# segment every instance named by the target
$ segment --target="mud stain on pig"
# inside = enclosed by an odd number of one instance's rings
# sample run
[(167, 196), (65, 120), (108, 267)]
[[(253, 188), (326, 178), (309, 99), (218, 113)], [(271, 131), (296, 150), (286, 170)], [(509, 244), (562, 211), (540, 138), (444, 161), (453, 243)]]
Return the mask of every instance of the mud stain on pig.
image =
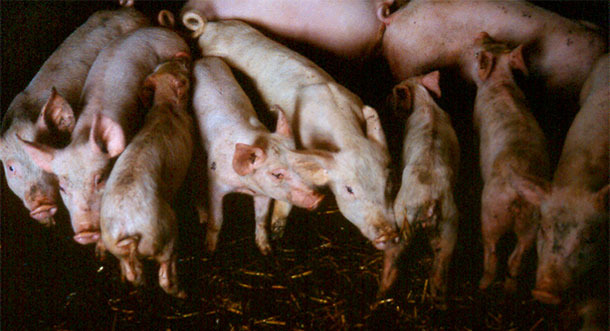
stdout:
[(427, 170), (423, 170), (418, 172), (418, 181), (423, 184), (427, 185), (432, 183), (432, 177), (431, 173)]
[(211, 167), (210, 167), (212, 171), (215, 171), (216, 169), (216, 162), (212, 162)]

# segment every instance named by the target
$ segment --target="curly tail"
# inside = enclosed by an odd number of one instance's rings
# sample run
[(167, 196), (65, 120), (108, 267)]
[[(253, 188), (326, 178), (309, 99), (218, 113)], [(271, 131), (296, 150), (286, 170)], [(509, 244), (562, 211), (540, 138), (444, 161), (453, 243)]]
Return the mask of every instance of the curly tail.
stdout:
[(123, 7), (133, 7), (135, 0), (119, 0), (119, 5)]
[(159, 25), (167, 28), (174, 29), (175, 25), (175, 18), (173, 14), (169, 10), (163, 9), (164, 10), (160, 10), (157, 16), (157, 20)]
[(205, 17), (196, 11), (194, 10), (189, 10), (182, 15), (182, 21), (185, 27), (192, 31), (193, 31), (192, 37), (197, 38), (203, 33), (206, 21)]

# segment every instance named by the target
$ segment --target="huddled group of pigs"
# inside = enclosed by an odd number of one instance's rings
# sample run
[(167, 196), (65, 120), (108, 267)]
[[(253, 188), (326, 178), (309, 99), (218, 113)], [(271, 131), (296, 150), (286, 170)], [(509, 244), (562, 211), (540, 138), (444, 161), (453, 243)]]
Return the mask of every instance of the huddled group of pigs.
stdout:
[[(281, 237), (292, 205), (314, 210), (324, 197), (317, 188), (329, 186), (343, 215), (385, 255), (379, 293), (387, 292), (398, 275), (397, 261), (416, 231), (426, 231), (435, 256), (430, 277), (432, 297), (442, 309), (447, 299), (447, 272), (457, 239), (458, 213), (453, 193), (461, 150), (449, 116), (434, 102), (441, 94), (438, 69), (457, 68), (464, 82), (477, 85), (473, 116), (480, 143), (480, 169), (484, 184), (481, 207), (484, 272), (478, 287), (487, 289), (496, 277), (498, 239), (511, 230), (517, 235), (517, 244), (509, 258), (505, 290), (514, 292), (524, 254), (536, 242), (538, 261), (534, 299), (556, 305), (596, 264), (607, 270), (607, 260), (599, 260), (600, 252), (607, 254), (610, 97), (608, 79), (610, 66), (604, 34), (590, 23), (573, 21), (523, 1), (439, 1), (413, 0), (399, 6), (392, 0), (293, 1), (188, 0), (179, 19), (193, 33), (183, 39), (174, 29), (173, 15), (163, 11), (158, 18), (164, 27), (155, 27), (126, 0), (123, 9), (96, 12), (53, 53), (24, 91), (16, 96), (3, 118), (0, 154), (9, 186), (40, 223), (52, 225), (61, 198), (69, 212), (77, 243), (95, 244), (100, 255), (108, 251), (118, 258), (124, 278), (137, 285), (142, 281), (142, 258), (152, 258), (159, 262), (159, 285), (169, 294), (180, 297), (187, 295), (177, 282), (175, 247), (179, 223), (171, 206), (193, 160), (205, 174), (206, 182), (188, 182), (197, 193), (199, 221), (206, 224), (206, 247), (213, 252), (223, 220), (222, 197), (234, 191), (254, 196), (256, 245), (264, 255), (271, 251), (267, 229)], [(361, 58), (380, 51), (398, 82), (389, 99), (394, 110), (407, 113), (402, 162), (402, 182), (396, 195), (392, 189), (391, 159), (378, 113), (307, 58), (269, 38), (244, 22), (347, 58)], [(547, 95), (563, 94), (579, 100), (580, 109), (568, 133), (553, 177), (544, 136), (514, 75), (542, 80)], [(233, 75), (231, 69), (244, 73), (278, 121), (273, 133), (261, 123), (248, 96)], [(192, 153), (196, 144), (204, 146), (205, 158)], [(193, 54), (188, 42), (195, 41), (200, 54)]]

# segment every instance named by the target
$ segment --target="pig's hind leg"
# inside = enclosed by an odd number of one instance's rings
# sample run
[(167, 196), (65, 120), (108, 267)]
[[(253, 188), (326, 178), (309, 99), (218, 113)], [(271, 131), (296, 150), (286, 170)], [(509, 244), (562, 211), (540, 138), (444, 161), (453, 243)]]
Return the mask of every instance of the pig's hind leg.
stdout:
[(535, 241), (538, 227), (539, 214), (535, 211), (533, 206), (528, 204), (518, 197), (511, 207), (511, 211), (514, 215), (515, 223), (515, 232), (517, 236), (517, 243), (508, 260), (508, 273), (504, 285), (505, 291), (509, 293), (514, 293), (517, 288), (517, 278), (520, 272), (523, 257), (525, 254), (532, 246)]
[(454, 218), (446, 220), (440, 226), (440, 232), (437, 236), (433, 236), (429, 242), (434, 252), (434, 260), (430, 276), (431, 290), (431, 294), (437, 308), (444, 310), (447, 309), (447, 304), (448, 272), (451, 260), (457, 240), (458, 225), (457, 224), (457, 214)]
[(159, 285), (166, 293), (179, 298), (186, 298), (186, 293), (179, 288), (179, 283), (177, 279), (177, 266), (176, 268), (177, 257), (174, 250), (175, 241), (178, 233), (176, 216), (170, 205), (163, 200), (161, 205), (162, 215), (160, 221), (164, 223), (166, 227), (166, 233), (162, 235), (168, 237), (167, 242), (163, 242), (162, 240), (153, 240), (157, 243), (162, 245), (161, 251), (155, 254), (155, 258), (159, 264), (159, 270), (158, 277)]
[(120, 262), (122, 277), (131, 283), (135, 286), (139, 286), (143, 284), (142, 269), (143, 269), (141, 261), (139, 260), (137, 251), (140, 239), (140, 235), (133, 235), (119, 241), (116, 245), (119, 251), (118, 257)]

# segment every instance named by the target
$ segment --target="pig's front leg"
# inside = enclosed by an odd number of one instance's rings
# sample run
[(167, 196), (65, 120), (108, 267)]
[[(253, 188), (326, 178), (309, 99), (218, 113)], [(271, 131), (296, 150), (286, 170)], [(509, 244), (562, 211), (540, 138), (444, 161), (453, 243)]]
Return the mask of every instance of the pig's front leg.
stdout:
[(286, 224), (288, 216), (292, 208), (292, 204), (283, 201), (275, 200), (271, 221), (271, 235), (273, 240), (279, 239), (283, 237)]
[(447, 309), (447, 304), (448, 272), (451, 260), (457, 240), (457, 233), (458, 229), (457, 224), (457, 219), (450, 220), (447, 220), (445, 224), (442, 225), (439, 235), (431, 238), (430, 244), (434, 252), (434, 260), (431, 272), (430, 280), (431, 284), (431, 294), (437, 308), (444, 310)]
[(226, 192), (222, 187), (214, 183), (214, 180), (209, 187), (211, 187), (210, 194), (209, 209), (208, 218), (206, 224), (206, 232), (205, 247), (208, 252), (214, 252), (216, 248), (218, 240), (218, 236), (223, 222), (223, 198)]
[(522, 261), (524, 255), (533, 244), (536, 238), (537, 228), (539, 227), (531, 225), (524, 233), (517, 233), (517, 243), (508, 261), (508, 274), (504, 284), (505, 290), (508, 293), (514, 293), (517, 288), (517, 277), (519, 274)]
[(272, 199), (266, 196), (254, 196), (255, 218), (256, 227), (255, 230), (255, 240), (257, 245), (259, 249), (263, 255), (267, 255), (271, 252), (271, 248), (269, 243), (267, 230), (266, 227), (266, 222), (269, 211), (270, 203)]

